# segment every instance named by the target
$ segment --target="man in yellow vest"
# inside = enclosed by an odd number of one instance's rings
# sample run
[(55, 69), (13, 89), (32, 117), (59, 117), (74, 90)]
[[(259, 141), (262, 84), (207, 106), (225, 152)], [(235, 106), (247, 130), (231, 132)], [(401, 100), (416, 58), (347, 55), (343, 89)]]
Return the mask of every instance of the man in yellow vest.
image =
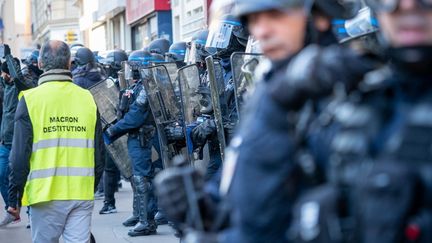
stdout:
[(63, 41), (50, 41), (43, 45), (39, 59), (39, 67), (45, 72), (40, 77), (37, 87), (21, 93), (15, 117), (14, 134), (10, 159), (11, 170), (9, 192), (9, 212), (14, 215), (19, 214), (19, 204), (30, 206), (31, 218), (32, 242), (37, 243), (55, 243), (62, 236), (65, 243), (89, 243), (91, 217), (93, 208), (94, 192), (104, 168), (104, 163), (102, 130), (96, 105), (90, 92), (81, 88), (73, 83), (70, 71), (70, 49)]

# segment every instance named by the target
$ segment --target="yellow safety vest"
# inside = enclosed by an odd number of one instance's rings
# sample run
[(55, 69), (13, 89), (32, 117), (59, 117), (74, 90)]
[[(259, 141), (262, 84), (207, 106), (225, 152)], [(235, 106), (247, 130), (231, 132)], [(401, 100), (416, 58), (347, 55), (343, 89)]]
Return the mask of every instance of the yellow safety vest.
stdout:
[(90, 92), (68, 81), (52, 81), (44, 83), (37, 87), (23, 92), (22, 94), (25, 99), (33, 130), (33, 145), (30, 160), (30, 170), (25, 187), (22, 201), (22, 205), (32, 205), (37, 203), (55, 200), (94, 200), (94, 164), (95, 130), (97, 119), (97, 107)]

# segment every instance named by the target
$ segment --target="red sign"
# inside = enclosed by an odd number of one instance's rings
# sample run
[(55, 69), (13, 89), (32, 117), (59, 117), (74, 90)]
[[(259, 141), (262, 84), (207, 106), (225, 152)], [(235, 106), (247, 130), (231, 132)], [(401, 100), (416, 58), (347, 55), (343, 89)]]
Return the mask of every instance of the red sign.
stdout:
[(130, 24), (142, 18), (155, 11), (169, 10), (171, 9), (170, 4), (170, 0), (127, 0), (126, 3), (126, 14), (127, 24)]

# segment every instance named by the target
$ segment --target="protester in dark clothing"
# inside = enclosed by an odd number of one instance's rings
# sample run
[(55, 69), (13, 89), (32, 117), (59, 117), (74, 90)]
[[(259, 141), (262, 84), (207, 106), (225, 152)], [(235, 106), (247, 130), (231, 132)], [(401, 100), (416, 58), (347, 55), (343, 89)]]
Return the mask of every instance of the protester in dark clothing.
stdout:
[(72, 72), (73, 82), (83, 88), (87, 89), (99, 82), (105, 79), (105, 73), (102, 68), (98, 65), (94, 56), (90, 49), (84, 47), (77, 50), (74, 62), (78, 65)]
[[(37, 79), (31, 79), (32, 75), (27, 75), (23, 73), (23, 80), (16, 82), (17, 80), (12, 78), (10, 74), (8, 65), (5, 61), (1, 66), (1, 84), (3, 88), (3, 106), (0, 133), (0, 190), (5, 202), (6, 207), (9, 206), (8, 190), (9, 184), (9, 155), (11, 150), (14, 133), (14, 118), (18, 102), (18, 95), (20, 91), (31, 87), (26, 86), (32, 84), (35, 86), (37, 85)], [(14, 217), (10, 214), (6, 214), (5, 218), (0, 221), (0, 227), (8, 224), (20, 219)], [(18, 59), (14, 58), (16, 64), (16, 68), (20, 68)]]

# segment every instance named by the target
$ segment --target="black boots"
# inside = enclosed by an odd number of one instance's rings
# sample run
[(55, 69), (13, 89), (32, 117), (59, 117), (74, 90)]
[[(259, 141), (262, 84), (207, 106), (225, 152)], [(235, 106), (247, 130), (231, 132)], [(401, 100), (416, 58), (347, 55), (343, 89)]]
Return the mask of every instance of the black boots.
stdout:
[(157, 227), (156, 222), (153, 220), (147, 220), (149, 221), (140, 222), (132, 229), (128, 232), (128, 235), (132, 237), (139, 236), (143, 236), (156, 234), (158, 232), (156, 231)]

